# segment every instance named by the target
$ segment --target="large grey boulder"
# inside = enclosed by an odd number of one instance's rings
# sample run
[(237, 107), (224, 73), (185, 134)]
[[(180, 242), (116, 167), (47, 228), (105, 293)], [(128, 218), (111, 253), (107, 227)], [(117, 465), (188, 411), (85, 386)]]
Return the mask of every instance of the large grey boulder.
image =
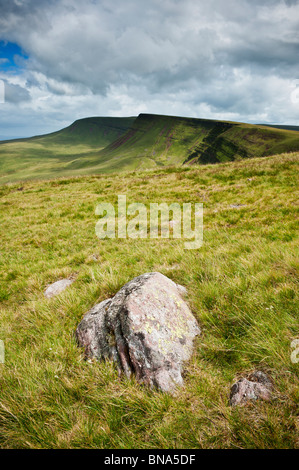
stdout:
[(124, 285), (112, 299), (108, 299), (96, 305), (86, 314), (76, 330), (76, 335), (79, 345), (85, 348), (86, 356), (101, 359), (109, 358), (115, 361), (120, 372), (124, 372), (127, 377), (134, 373), (138, 381), (167, 392), (173, 391), (177, 385), (183, 385), (182, 373), (183, 365), (190, 357), (192, 353), (192, 345), (194, 337), (200, 334), (199, 326), (183, 297), (186, 291), (184, 287), (178, 285), (162, 274), (153, 272), (141, 275)]
[(253, 400), (264, 399), (262, 400), (270, 401), (272, 396), (273, 386), (271, 381), (268, 376), (264, 372), (260, 371), (256, 371), (247, 378), (242, 378), (232, 386), (230, 394), (230, 405), (233, 406), (239, 405), (243, 405)]

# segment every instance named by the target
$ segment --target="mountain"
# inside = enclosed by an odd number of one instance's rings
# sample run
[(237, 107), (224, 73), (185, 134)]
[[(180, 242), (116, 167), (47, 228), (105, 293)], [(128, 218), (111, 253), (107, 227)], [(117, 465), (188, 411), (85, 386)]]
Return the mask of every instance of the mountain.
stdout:
[(78, 120), (60, 131), (40, 136), (0, 142), (0, 183), (31, 179), (41, 179), (65, 176), (71, 176), (83, 172), (82, 167), (92, 167), (97, 163), (99, 150), (105, 147), (125, 133), (135, 120), (135, 117), (118, 118), (110, 117), (93, 117)]
[(258, 157), (299, 150), (299, 136), (296, 132), (255, 125), (233, 122), (156, 115), (140, 114), (131, 127), (127, 132), (100, 152), (100, 159), (104, 168), (104, 161), (110, 168), (115, 166), (115, 162), (137, 159), (147, 164), (162, 165), (190, 163), (210, 163), (223, 162), (243, 158)]
[(53, 145), (67, 145), (86, 144), (97, 149), (105, 147), (126, 132), (128, 128), (132, 125), (136, 118), (137, 117), (91, 117), (87, 118), (81, 119), (75, 121), (69, 126), (58, 131), (43, 135), (39, 135), (27, 138), (16, 138), (0, 142), (0, 144), (6, 143), (10, 143), (14, 141), (23, 142), (31, 142), (33, 141), (39, 144)]
[(171, 165), (215, 163), (254, 157), (261, 157), (299, 150), (299, 133), (293, 130), (234, 122), (148, 114), (140, 114), (137, 118), (133, 117), (124, 118), (96, 117), (77, 120), (67, 128), (47, 135), (12, 141), (0, 142), (0, 183), (29, 179), (39, 179), (97, 173), (107, 173), (124, 170), (145, 169)]
[(88, 118), (77, 120), (68, 127), (56, 132), (42, 136), (32, 137), (36, 141), (43, 142), (47, 145), (53, 143), (63, 145), (80, 145), (84, 144), (97, 149), (105, 147), (125, 133), (135, 120), (137, 117), (130, 117), (126, 118), (118, 117), (91, 117)]

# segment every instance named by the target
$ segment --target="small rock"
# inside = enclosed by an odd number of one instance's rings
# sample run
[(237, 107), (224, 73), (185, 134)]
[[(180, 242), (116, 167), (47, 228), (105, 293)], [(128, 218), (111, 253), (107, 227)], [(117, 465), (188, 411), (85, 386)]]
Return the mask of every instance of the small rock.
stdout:
[(63, 279), (55, 282), (49, 286), (47, 288), (44, 293), (45, 297), (50, 298), (57, 295), (67, 288), (68, 286), (72, 284), (74, 280), (70, 279)]
[(76, 335), (79, 345), (84, 347), (86, 356), (101, 359), (110, 358), (117, 364), (119, 372), (123, 372), (129, 378), (133, 372), (139, 382), (166, 392), (173, 392), (176, 386), (183, 384), (182, 369), (184, 362), (188, 360), (192, 353), (192, 343), (195, 336), (201, 333), (196, 321), (183, 297), (186, 293), (186, 289), (178, 285), (162, 274), (153, 272), (141, 275), (124, 285), (112, 299), (107, 299), (93, 307), (85, 316), (77, 328)]
[(240, 405), (246, 404), (248, 401), (253, 400), (262, 399), (268, 401), (271, 399), (273, 386), (271, 381), (267, 375), (263, 372), (259, 371), (255, 371), (254, 373), (250, 374), (248, 378), (242, 378), (231, 387), (230, 398), (229, 402), (231, 406)]
[[(175, 263), (170, 266), (163, 266), (165, 270), (169, 271), (173, 270), (178, 269), (180, 268), (180, 264), (179, 263)], [(181, 287), (183, 287), (182, 285)], [(184, 287), (183, 289), (185, 289)]]
[(243, 207), (246, 205), (242, 204), (231, 204), (230, 207), (232, 208), (236, 208)]
[(249, 375), (248, 379), (253, 382), (257, 382), (262, 384), (269, 388), (271, 390), (273, 386), (271, 381), (267, 374), (261, 371), (254, 371), (253, 373)]

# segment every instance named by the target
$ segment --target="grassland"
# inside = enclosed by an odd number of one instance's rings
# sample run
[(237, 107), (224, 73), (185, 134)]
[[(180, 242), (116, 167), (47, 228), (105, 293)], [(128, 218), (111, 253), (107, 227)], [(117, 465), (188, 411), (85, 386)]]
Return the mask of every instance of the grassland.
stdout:
[(255, 157), (259, 157), (299, 150), (299, 133), (294, 130), (278, 129), (241, 123), (159, 115), (141, 114), (136, 118), (88, 118), (77, 121), (67, 128), (49, 135), (0, 143), (0, 183), (33, 179), (46, 179), (64, 176), (75, 176), (99, 173), (112, 173), (122, 171), (151, 169), (176, 165), (208, 164)]
[(68, 127), (52, 134), (25, 139), (19, 139), (0, 143), (0, 183), (32, 179), (50, 178), (83, 174), (89, 171), (89, 167), (93, 168), (98, 162), (98, 152), (125, 133), (132, 124), (136, 118), (119, 118), (95, 117), (78, 120)]
[[(299, 152), (264, 158), (256, 158), (205, 166), (167, 167), (119, 173), (4, 184), (0, 188), (1, 243), (0, 266), (0, 337), (5, 343), (6, 360), (0, 367), (0, 447), (6, 448), (298, 448), (298, 365), (291, 362), (291, 341), (298, 336), (298, 251), (297, 228), (298, 206), (297, 183)], [(97, 302), (115, 294), (123, 284), (139, 274), (151, 271), (159, 271), (187, 288), (189, 303), (202, 328), (202, 335), (196, 340), (194, 356), (186, 368), (185, 385), (173, 396), (139, 386), (134, 379), (119, 379), (112, 363), (86, 362), (75, 341), (74, 332), (84, 313)], [(100, 202), (117, 203), (117, 194), (127, 194), (127, 203), (134, 202), (204, 202), (204, 244), (200, 250), (184, 250), (184, 240), (116, 239), (98, 240), (95, 234), (95, 207)], [(276, 384), (272, 403), (257, 402), (247, 406), (233, 409), (227, 405), (230, 386), (238, 378), (255, 369), (265, 370)], [(45, 298), (43, 292), (48, 283), (73, 275), (76, 281), (64, 292), (51, 300)]]

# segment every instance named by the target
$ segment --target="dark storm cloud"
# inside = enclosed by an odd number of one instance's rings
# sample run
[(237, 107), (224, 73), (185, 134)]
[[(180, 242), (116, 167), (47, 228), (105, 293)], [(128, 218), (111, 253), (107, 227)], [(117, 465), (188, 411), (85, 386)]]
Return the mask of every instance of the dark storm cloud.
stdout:
[[(212, 114), (229, 112), (242, 117), (248, 113), (248, 120), (260, 110), (260, 116), (267, 109), (265, 119), (272, 119), (283, 112), (290, 119), (287, 103), (283, 111), (282, 97), (277, 96), (277, 89), (290, 86), (291, 81), (298, 78), (299, 33), (299, 3), (294, 0), (212, 0), (208, 2), (196, 0), (113, 0), (90, 1), (68, 0), (14, 0), (9, 2), (0, 0), (0, 38), (19, 44), (29, 56), (24, 71), (28, 87), (39, 88), (56, 96), (79, 96), (89, 92), (107, 99), (106, 105), (116, 114), (117, 110), (111, 98), (128, 103), (134, 94), (135, 104), (143, 103), (145, 110), (152, 110), (153, 102), (159, 103), (157, 112), (167, 112), (168, 103), (175, 97), (181, 100), (182, 113), (192, 112), (194, 116), (201, 111), (200, 104), (208, 106)], [(296, 117), (295, 107), (291, 115)]]

